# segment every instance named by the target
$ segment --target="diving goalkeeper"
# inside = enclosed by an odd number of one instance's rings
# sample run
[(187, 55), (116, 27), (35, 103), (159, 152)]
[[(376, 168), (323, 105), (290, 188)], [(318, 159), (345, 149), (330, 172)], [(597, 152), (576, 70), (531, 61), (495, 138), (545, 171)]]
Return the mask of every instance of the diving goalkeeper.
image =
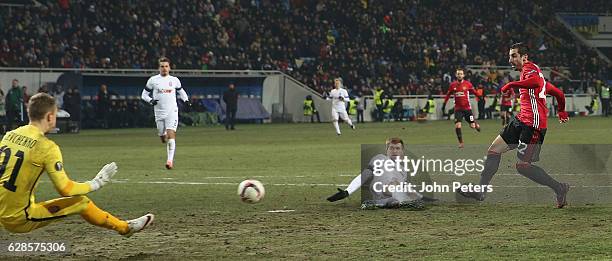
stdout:
[[(64, 169), (61, 152), (58, 146), (44, 135), (55, 127), (57, 110), (55, 99), (46, 93), (39, 93), (30, 98), (28, 108), (29, 124), (7, 133), (3, 138), (0, 145), (0, 226), (13, 233), (26, 233), (45, 226), (69, 215), (78, 214), (88, 222), (94, 225), (117, 231), (120, 234), (128, 237), (137, 232), (141, 231), (152, 223), (155, 215), (147, 214), (139, 218), (127, 221), (121, 220), (99, 208), (85, 195), (97, 190), (106, 185), (117, 171), (117, 165), (113, 162), (105, 165), (91, 181), (81, 183), (73, 181), (68, 177)], [(47, 173), (56, 189), (62, 197), (44, 202), (36, 202), (34, 196), (36, 187), (43, 172)]]

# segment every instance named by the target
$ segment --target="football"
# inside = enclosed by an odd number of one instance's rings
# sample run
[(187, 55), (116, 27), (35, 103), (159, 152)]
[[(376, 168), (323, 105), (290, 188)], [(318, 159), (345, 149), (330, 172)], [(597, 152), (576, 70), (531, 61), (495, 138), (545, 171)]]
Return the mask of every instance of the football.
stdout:
[(254, 180), (244, 180), (239, 184), (238, 189), (238, 194), (243, 202), (250, 203), (256, 203), (263, 199), (265, 194), (265, 190), (263, 185), (260, 181)]

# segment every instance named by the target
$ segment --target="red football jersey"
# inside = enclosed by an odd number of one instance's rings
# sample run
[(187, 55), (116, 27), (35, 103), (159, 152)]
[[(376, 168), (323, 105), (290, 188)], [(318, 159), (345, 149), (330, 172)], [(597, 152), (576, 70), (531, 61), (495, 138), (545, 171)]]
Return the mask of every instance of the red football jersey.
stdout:
[(535, 64), (528, 61), (523, 66), (520, 78), (521, 81), (537, 77), (537, 79), (531, 79), (533, 80), (537, 80), (537, 87), (528, 89), (522, 88), (519, 89), (520, 97), (520, 104), (521, 108), (517, 118), (523, 123), (537, 129), (547, 129), (547, 116), (548, 110), (546, 106), (546, 81), (539, 67)]
[(502, 92), (501, 101), (501, 105), (504, 106), (512, 106), (512, 102), (515, 94), (514, 89), (510, 88), (507, 92), (503, 93)]
[(473, 86), (468, 80), (464, 80), (461, 82), (455, 81), (450, 84), (447, 94), (444, 101), (445, 104), (453, 93), (454, 95), (455, 107), (455, 111), (462, 110), (471, 110), (471, 106), (469, 100), (469, 92), (476, 94)]

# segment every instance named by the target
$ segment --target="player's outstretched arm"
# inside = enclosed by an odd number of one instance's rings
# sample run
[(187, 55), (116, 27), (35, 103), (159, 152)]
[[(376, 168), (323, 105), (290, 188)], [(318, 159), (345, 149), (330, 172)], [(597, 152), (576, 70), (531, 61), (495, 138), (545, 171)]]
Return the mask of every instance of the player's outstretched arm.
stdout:
[[(95, 178), (90, 181), (84, 182), (76, 182), (70, 179), (65, 172), (61, 169), (58, 171), (47, 171), (49, 174), (49, 176), (60, 195), (65, 196), (83, 195), (93, 191), (96, 191), (110, 181), (110, 178), (117, 172), (117, 167), (114, 162), (109, 164), (105, 165)], [(55, 170), (59, 167), (54, 167)]]
[[(110, 180), (110, 177), (116, 173), (117, 169), (115, 162), (108, 164), (100, 171), (94, 180), (82, 183), (71, 180), (66, 173), (63, 166), (63, 161), (60, 149), (54, 143), (45, 156), (44, 167), (56, 189), (60, 195), (65, 196), (83, 195), (96, 190)], [(99, 176), (106, 176), (107, 178), (102, 178), (103, 184), (95, 180)]]
[(538, 76), (533, 76), (535, 77), (530, 77), (520, 81), (509, 82), (502, 87), (501, 92), (505, 92), (512, 88), (534, 89), (540, 87), (544, 80), (544, 79)]
[(88, 193), (91, 191), (91, 187), (89, 184), (72, 181), (67, 175), (64, 169), (63, 165), (63, 161), (61, 151), (57, 145), (53, 144), (49, 149), (47, 153), (44, 158), (44, 169), (48, 174), (54, 186), (60, 195), (65, 196), (83, 195)]
[(563, 92), (551, 83), (547, 82), (546, 87), (546, 93), (556, 98), (558, 105), (558, 112), (559, 122), (562, 123), (569, 121), (569, 117), (566, 111), (565, 110), (565, 97)]

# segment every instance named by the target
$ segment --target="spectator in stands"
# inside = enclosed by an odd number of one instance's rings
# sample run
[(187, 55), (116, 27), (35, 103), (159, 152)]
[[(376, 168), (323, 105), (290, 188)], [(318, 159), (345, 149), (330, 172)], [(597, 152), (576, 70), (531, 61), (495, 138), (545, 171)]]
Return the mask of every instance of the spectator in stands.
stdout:
[(110, 105), (109, 119), (109, 123), (108, 128), (120, 128), (121, 122), (121, 114), (120, 101), (116, 100), (111, 100)]
[(48, 88), (46, 84), (43, 84), (37, 91), (37, 93), (48, 93)]
[(63, 98), (64, 106), (64, 110), (66, 110), (70, 115), (70, 119), (71, 121), (79, 123), (80, 121), (80, 112), (81, 108), (80, 107), (81, 99), (80, 94), (77, 88), (67, 88), (66, 93)]
[(22, 88), (23, 92), (23, 100), (25, 105), (27, 105), (29, 101), (30, 97), (30, 96), (27, 91), (27, 86), (23, 86)]
[(127, 100), (120, 100), (119, 102), (118, 100), (119, 112), (119, 122), (120, 120), (119, 127), (121, 128), (125, 128), (129, 127), (129, 118), (128, 105)]
[(23, 94), (23, 89), (19, 86), (19, 82), (16, 78), (12, 82), (12, 87), (8, 92), (5, 99), (6, 109), (7, 126), (7, 130), (12, 130), (15, 124), (20, 125), (22, 124), (22, 119), (23, 99), (24, 95)]
[(237, 110), (238, 100), (239, 93), (235, 90), (235, 86), (233, 83), (229, 83), (228, 89), (223, 95), (223, 100), (226, 105), (226, 111), (225, 126), (226, 130), (234, 130), (235, 120)]
[(23, 100), (21, 114), (21, 120), (22, 124), (25, 124), (29, 122), (29, 117), (27, 111), (27, 105), (29, 102), (30, 96), (27, 92), (27, 86), (23, 86), (22, 89), (23, 96)]
[[(72, 1), (43, 1), (37, 6), (11, 8), (11, 12), (3, 13), (0, 40), (0, 66), (28, 67), (119, 68), (146, 68), (146, 62), (164, 53), (176, 58), (177, 68), (206, 69), (272, 69), (284, 71), (322, 93), (325, 88), (326, 74), (347, 76), (347, 86), (355, 86), (353, 78), (383, 86), (389, 93), (425, 94), (442, 92), (441, 84), (456, 67), (468, 64), (491, 66), (508, 64), (506, 54), (496, 48), (514, 40), (510, 37), (517, 32), (526, 32), (525, 39), (534, 39), (531, 48), (539, 50), (533, 58), (543, 64), (554, 66), (572, 66), (574, 79), (594, 78), (606, 70), (605, 65), (593, 50), (576, 43), (576, 39), (555, 18), (557, 12), (572, 11), (612, 12), (612, 7), (607, 0), (579, 1), (545, 1), (537, 4), (524, 0), (515, 1), (503, 0), (464, 1), (457, 5), (453, 0), (441, 0), (437, 2), (391, 0), (369, 4), (365, 9), (362, 1), (327, 1), (314, 4), (309, 1), (269, 1), (213, 1), (209, 2), (187, 1), (183, 4), (169, 4), (164, 1), (147, 1), (146, 5), (135, 1)], [(425, 87), (428, 77), (436, 77), (432, 90)], [(529, 23), (529, 19), (548, 29), (546, 33)], [(514, 10), (525, 9), (526, 16), (519, 16)], [(490, 76), (500, 78), (498, 73), (491, 72)], [(483, 6), (487, 7), (487, 12), (479, 12)], [(176, 19), (176, 14), (189, 19)], [(169, 10), (159, 14), (154, 10)]]
[(51, 95), (55, 98), (57, 106), (60, 108), (63, 108), (64, 98), (65, 93), (64, 89), (62, 85), (57, 84), (53, 90), (53, 92)]
[(107, 85), (102, 84), (96, 97), (96, 119), (102, 122), (102, 128), (109, 128), (110, 126), (111, 99), (111, 93), (109, 93)]
[(401, 98), (397, 98), (393, 107), (392, 110), (394, 121), (402, 121), (403, 119), (404, 112), (402, 100)]
[(483, 120), (486, 116), (485, 106), (486, 100), (485, 96), (486, 94), (484, 87), (482, 83), (479, 83), (475, 91), (475, 94), (478, 105), (478, 120)]
[(378, 86), (373, 90), (372, 90), (374, 98), (376, 108), (375, 112), (376, 118), (376, 120), (382, 122), (384, 114), (383, 110), (385, 107), (385, 105), (383, 101), (385, 94), (386, 96), (385, 92), (382, 87)]
[(315, 104), (312, 98), (312, 95), (307, 95), (303, 103), (303, 114), (306, 118), (310, 118), (310, 122), (314, 124), (314, 117), (316, 116), (318, 124), (319, 123), (321, 123), (320, 118), (320, 116)]
[(366, 108), (366, 100), (363, 96), (361, 92), (359, 92), (359, 93), (355, 98), (357, 102), (357, 123), (364, 123), (364, 111)]
[(602, 107), (602, 116), (607, 117), (611, 113), (610, 108), (610, 104), (611, 88), (606, 84), (608, 83), (603, 83), (601, 87), (600, 95)]
[(127, 110), (128, 114), (127, 115), (128, 127), (141, 127), (140, 124), (140, 115), (139, 108), (138, 104), (140, 103), (139, 100), (133, 100), (133, 99), (128, 101), (128, 105)]
[[(593, 94), (592, 96), (591, 103), (590, 101), (589, 105), (585, 106), (585, 109), (587, 109), (588, 113), (589, 116), (599, 109), (599, 107), (598, 103), (599, 103), (597, 94)], [(602, 116), (604, 111), (602, 107)]]

